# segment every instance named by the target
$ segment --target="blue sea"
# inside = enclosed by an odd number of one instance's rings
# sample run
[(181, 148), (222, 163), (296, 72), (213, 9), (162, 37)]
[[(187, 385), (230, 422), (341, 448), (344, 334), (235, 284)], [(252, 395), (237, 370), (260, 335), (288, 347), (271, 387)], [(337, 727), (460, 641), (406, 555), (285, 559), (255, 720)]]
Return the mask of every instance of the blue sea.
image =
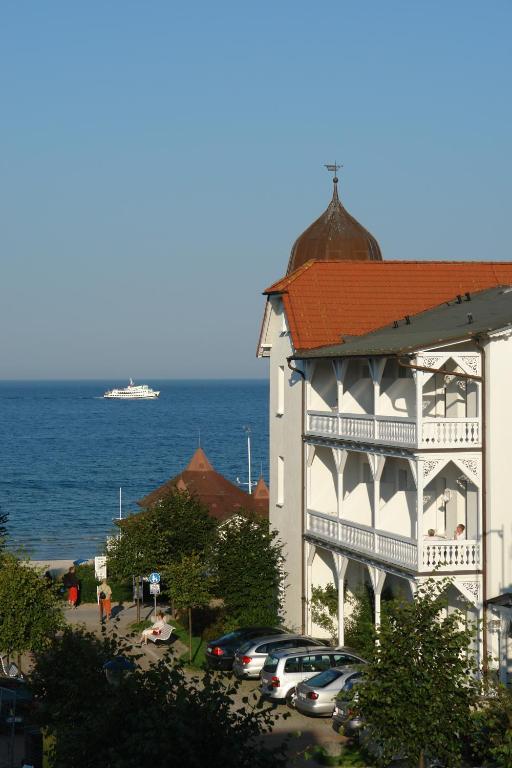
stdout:
[(78, 381), (0, 382), (0, 509), (9, 514), (9, 547), (22, 549), (34, 559), (82, 559), (97, 555), (112, 529), (112, 519), (119, 515), (119, 488), (122, 488), (122, 516), (137, 510), (136, 501), (183, 469), (200, 442), (215, 469), (232, 481), (248, 479), (246, 425), (251, 428), (253, 478), (257, 479), (261, 469), (268, 479), (268, 382), (264, 380), (150, 380), (141, 382), (161, 391), (160, 399), (152, 401), (120, 401), (102, 399), (103, 392), (114, 386), (125, 386), (126, 381)]

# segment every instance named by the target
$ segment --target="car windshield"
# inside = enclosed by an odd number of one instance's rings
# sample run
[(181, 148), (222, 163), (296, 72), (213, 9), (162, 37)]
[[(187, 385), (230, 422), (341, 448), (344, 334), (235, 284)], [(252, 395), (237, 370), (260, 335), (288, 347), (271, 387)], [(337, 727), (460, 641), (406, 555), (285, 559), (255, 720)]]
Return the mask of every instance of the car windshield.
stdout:
[(345, 692), (349, 692), (353, 689), (354, 685), (356, 685), (359, 683), (361, 679), (361, 675), (354, 675), (347, 680), (342, 690)]
[(346, 681), (341, 690), (336, 696), (341, 700), (351, 698), (346, 694), (349, 694), (356, 685), (361, 682), (361, 674), (354, 674)]
[(266, 672), (275, 672), (277, 668), (278, 664), (278, 658), (271, 654), (266, 657), (263, 669)]
[(344, 674), (344, 670), (329, 669), (322, 672), (307, 680), (307, 685), (314, 688), (321, 688), (325, 687), (340, 677)]

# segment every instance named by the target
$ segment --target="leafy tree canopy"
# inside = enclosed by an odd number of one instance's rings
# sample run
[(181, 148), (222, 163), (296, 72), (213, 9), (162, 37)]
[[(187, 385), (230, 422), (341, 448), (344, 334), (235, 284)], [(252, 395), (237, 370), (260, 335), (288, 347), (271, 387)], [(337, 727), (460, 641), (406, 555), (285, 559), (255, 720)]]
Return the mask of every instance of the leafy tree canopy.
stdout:
[(200, 555), (196, 553), (188, 555), (183, 555), (180, 561), (172, 563), (164, 572), (176, 609), (182, 609), (203, 607), (209, 603), (210, 597), (209, 582), (206, 575), (204, 562)]
[(121, 522), (121, 536), (109, 542), (107, 552), (109, 572), (115, 577), (122, 578), (149, 573), (154, 570), (163, 570), (172, 563), (179, 562), (182, 556), (196, 552), (203, 553), (211, 541), (216, 527), (216, 521), (210, 517), (207, 508), (186, 492), (175, 490), (154, 506)]
[(474, 657), (471, 647), (475, 632), (459, 610), (447, 614), (444, 595), (449, 583), (430, 580), (420, 587), (413, 602), (395, 601), (388, 604), (387, 615), (377, 633), (378, 642), (372, 650), (368, 665), (365, 669), (365, 684), (358, 688), (359, 705), (375, 742), (379, 745), (381, 765), (389, 765), (393, 757), (399, 755), (411, 766), (423, 766), (426, 756), (435, 757), (448, 767), (460, 765), (463, 738), (469, 731), (471, 709), (477, 690)]
[(113, 768), (139, 768), (143, 766), (179, 766), (183, 768), (203, 768), (205, 761), (210, 768), (280, 768), (284, 763), (281, 749), (265, 747), (260, 737), (271, 729), (275, 717), (269, 707), (252, 706), (248, 700), (237, 706), (233, 700), (239, 686), (217, 676), (207, 674), (201, 679), (185, 677), (181, 667), (174, 664), (170, 655), (144, 671), (139, 669), (123, 678), (117, 686), (109, 685), (101, 670), (105, 660), (120, 653), (124, 649), (113, 639), (102, 641), (85, 632), (66, 629), (62, 637), (54, 639), (50, 648), (38, 654), (31, 682), (34, 692), (45, 704), (36, 711), (39, 723), (53, 738), (51, 763), (54, 768), (96, 768), (99, 764)]
[(44, 647), (55, 633), (64, 623), (59, 599), (54, 588), (48, 585), (42, 575), (42, 571), (30, 566), (28, 561), (21, 560), (9, 553), (4, 553), (0, 560), (0, 649), (8, 654), (39, 650)]
[(224, 601), (229, 624), (239, 625), (277, 624), (281, 619), (281, 593), (283, 578), (283, 566), (282, 545), (277, 538), (277, 532), (271, 530), (268, 521), (250, 513), (242, 513), (219, 529), (216, 542), (211, 555), (214, 593)]
[(206, 574), (204, 562), (200, 555), (196, 553), (188, 555), (183, 555), (180, 561), (172, 563), (163, 573), (166, 582), (175, 607), (179, 610), (187, 609), (189, 626), (189, 660), (192, 661), (192, 608), (197, 608), (207, 606), (210, 600), (209, 580)]
[(0, 550), (4, 549), (8, 534), (7, 526), (9, 514), (2, 512), (0, 507)]

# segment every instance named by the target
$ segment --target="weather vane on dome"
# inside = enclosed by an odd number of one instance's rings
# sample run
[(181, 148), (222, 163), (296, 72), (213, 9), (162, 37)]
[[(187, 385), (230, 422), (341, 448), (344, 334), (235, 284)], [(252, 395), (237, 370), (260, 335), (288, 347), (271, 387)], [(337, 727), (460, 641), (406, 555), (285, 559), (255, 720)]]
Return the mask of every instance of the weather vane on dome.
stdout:
[(324, 164), (324, 166), (328, 171), (333, 173), (334, 175), (333, 179), (334, 183), (337, 183), (338, 179), (337, 178), (337, 170), (343, 167), (342, 163), (337, 165), (336, 160), (334, 164)]

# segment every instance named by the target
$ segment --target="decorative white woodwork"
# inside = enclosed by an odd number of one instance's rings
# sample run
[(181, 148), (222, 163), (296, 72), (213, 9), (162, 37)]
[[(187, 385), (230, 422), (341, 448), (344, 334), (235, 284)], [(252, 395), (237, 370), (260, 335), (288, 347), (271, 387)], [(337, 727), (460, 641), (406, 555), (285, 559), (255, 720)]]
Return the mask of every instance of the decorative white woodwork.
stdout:
[(480, 429), (480, 420), (477, 418), (443, 418), (441, 419), (423, 418), (422, 441), (422, 447), (436, 447), (440, 448), (451, 447), (479, 447), (481, 444)]
[(425, 541), (423, 545), (423, 565), (425, 570), (432, 570), (438, 568), (445, 570), (455, 571), (480, 569), (481, 565), (481, 559), (480, 542), (473, 540), (448, 540), (444, 541)]
[(377, 550), (379, 554), (394, 563), (406, 566), (412, 566), (416, 565), (417, 559), (417, 544), (408, 539), (394, 534), (379, 532), (377, 534)]
[(444, 573), (451, 573), (463, 571), (475, 571), (481, 569), (481, 546), (478, 540), (423, 540), (419, 543), (414, 540), (367, 526), (341, 520), (334, 516), (308, 509), (306, 519), (306, 534), (322, 540), (326, 545), (341, 546), (345, 550), (351, 550), (362, 555), (375, 555), (379, 560), (414, 571)]
[(329, 412), (307, 411), (306, 433), (310, 435), (359, 441), (376, 442), (416, 449), (431, 448), (481, 448), (481, 422), (479, 418), (422, 418), (419, 428), (415, 420), (404, 418), (354, 414), (341, 414)]

